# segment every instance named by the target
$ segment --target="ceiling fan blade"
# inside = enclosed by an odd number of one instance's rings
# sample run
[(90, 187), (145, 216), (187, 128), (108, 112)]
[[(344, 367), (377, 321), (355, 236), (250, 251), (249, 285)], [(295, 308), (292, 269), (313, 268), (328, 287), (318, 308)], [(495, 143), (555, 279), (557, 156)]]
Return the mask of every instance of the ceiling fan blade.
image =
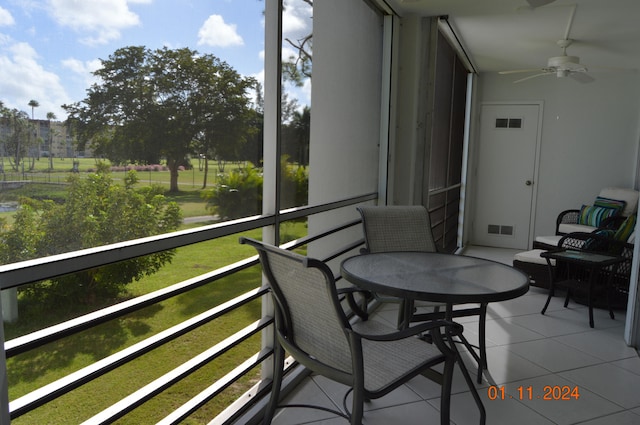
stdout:
[(541, 69), (539, 68), (535, 68), (533, 69), (525, 69), (515, 70), (501, 71), (497, 72), (502, 75), (505, 75), (517, 73), (521, 73), (532, 72), (541, 71)]
[(530, 6), (534, 8), (544, 6), (551, 3), (555, 1), (556, 0), (527, 0)]
[(544, 72), (546, 73), (541, 73), (530, 76), (514, 81), (513, 84), (518, 83), (535, 78), (546, 75), (552, 75), (554, 74)]
[(589, 75), (583, 72), (570, 72), (569, 77), (581, 83), (589, 83), (595, 81), (595, 79)]

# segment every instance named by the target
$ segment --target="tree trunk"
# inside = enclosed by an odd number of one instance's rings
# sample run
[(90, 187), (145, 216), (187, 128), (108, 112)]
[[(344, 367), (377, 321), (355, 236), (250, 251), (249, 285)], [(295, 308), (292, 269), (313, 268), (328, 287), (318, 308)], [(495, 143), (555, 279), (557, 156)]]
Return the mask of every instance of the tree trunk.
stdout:
[(207, 185), (208, 169), (208, 158), (205, 157), (204, 160), (204, 173), (202, 189), (205, 189)]
[(179, 175), (178, 166), (179, 162), (176, 160), (167, 160), (167, 165), (170, 171), (170, 187), (169, 191), (173, 193), (179, 192), (178, 183), (178, 173)]

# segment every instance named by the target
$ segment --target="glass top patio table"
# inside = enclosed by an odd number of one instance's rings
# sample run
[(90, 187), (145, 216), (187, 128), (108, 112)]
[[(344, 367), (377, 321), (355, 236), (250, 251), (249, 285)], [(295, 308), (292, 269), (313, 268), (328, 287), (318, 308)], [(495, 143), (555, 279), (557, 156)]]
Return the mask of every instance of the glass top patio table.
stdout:
[(529, 279), (524, 273), (508, 265), (484, 259), (452, 254), (417, 252), (387, 252), (360, 255), (348, 258), (341, 263), (341, 274), (346, 280), (363, 289), (396, 297), (452, 304), (497, 302), (519, 297), (529, 290)]
[(548, 258), (580, 264), (593, 267), (603, 267), (626, 261), (623, 257), (601, 254), (593, 252), (565, 249), (567, 250), (562, 250), (542, 252), (540, 256), (544, 258)]

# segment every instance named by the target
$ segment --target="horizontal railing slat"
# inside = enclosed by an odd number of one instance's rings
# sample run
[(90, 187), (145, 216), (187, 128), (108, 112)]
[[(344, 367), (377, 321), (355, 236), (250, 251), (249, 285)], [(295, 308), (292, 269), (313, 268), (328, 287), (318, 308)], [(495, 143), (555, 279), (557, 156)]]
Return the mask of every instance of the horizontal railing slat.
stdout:
[(200, 407), (212, 399), (221, 392), (235, 382), (253, 368), (271, 355), (272, 350), (268, 349), (257, 353), (245, 361), (233, 370), (191, 399), (162, 420), (156, 424), (161, 425), (177, 424), (181, 422)]
[(97, 325), (133, 312), (214, 281), (248, 267), (258, 263), (257, 255), (252, 257), (196, 277), (153, 292), (82, 316), (5, 342), (5, 349), (7, 357), (11, 357), (78, 332), (88, 329)]
[(63, 275), (77, 272), (119, 262), (184, 246), (235, 234), (274, 224), (274, 216), (256, 216), (202, 227), (159, 235), (56, 255), (4, 265), (0, 265), (0, 289), (6, 289), (37, 281), (49, 279)]
[(267, 293), (268, 288), (263, 287), (255, 289), (196, 316), (144, 340), (80, 370), (34, 391), (9, 403), (12, 418), (17, 417), (62, 395), (126, 363), (135, 359), (148, 352), (185, 334), (190, 331), (223, 315)]
[(272, 323), (273, 319), (270, 317), (265, 317), (260, 320), (255, 322), (229, 337), (162, 376), (125, 398), (84, 422), (83, 424), (90, 425), (94, 425), (110, 423), (123, 416), (154, 396), (158, 394), (175, 383), (197, 370)]

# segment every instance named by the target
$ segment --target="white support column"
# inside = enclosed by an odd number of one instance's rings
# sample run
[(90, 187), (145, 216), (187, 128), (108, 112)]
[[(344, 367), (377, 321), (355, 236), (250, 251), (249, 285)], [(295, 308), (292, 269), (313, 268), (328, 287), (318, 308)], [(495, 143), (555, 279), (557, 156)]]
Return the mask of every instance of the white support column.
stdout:
[[(4, 348), (5, 337), (4, 334), (4, 328), (3, 324), (0, 328), (0, 343), (2, 343), (2, 349), (0, 349), (0, 424), (6, 425), (10, 424), (9, 404), (8, 387), (8, 379), (6, 363), (6, 354)], [(0, 304), (0, 315), (2, 315), (2, 307)]]
[[(282, 0), (265, 0), (265, 48), (264, 111), (263, 169), (263, 214), (275, 214), (278, 209), (278, 195), (279, 191), (278, 182), (279, 152), (278, 144), (280, 129), (281, 90), (281, 82), (282, 10)], [(274, 316), (274, 310), (271, 295), (263, 296), (262, 309), (262, 316)], [(270, 326), (262, 332), (262, 347), (272, 347), (274, 335), (273, 330)], [(277, 228), (263, 228), (263, 242), (274, 243), (276, 240)], [(262, 368), (262, 379), (270, 379), (273, 375), (272, 362), (265, 362)]]
[[(278, 210), (278, 174), (280, 151), (279, 146), (281, 113), (281, 63), (282, 41), (282, 0), (266, 0), (265, 5), (265, 54), (264, 101), (263, 178), (263, 214), (275, 214)], [(265, 242), (273, 243), (276, 232), (262, 235)]]
[(632, 263), (632, 267), (630, 275), (630, 282), (628, 294), (628, 301), (626, 313), (626, 319), (624, 337), (627, 344), (640, 350), (640, 262), (640, 232), (640, 228), (636, 225), (635, 234), (635, 241)]
[(0, 298), (2, 305), (2, 318), (4, 322), (8, 322), (10, 323), (15, 322), (18, 318), (18, 309), (17, 292), (17, 288), (11, 288), (0, 291)]

